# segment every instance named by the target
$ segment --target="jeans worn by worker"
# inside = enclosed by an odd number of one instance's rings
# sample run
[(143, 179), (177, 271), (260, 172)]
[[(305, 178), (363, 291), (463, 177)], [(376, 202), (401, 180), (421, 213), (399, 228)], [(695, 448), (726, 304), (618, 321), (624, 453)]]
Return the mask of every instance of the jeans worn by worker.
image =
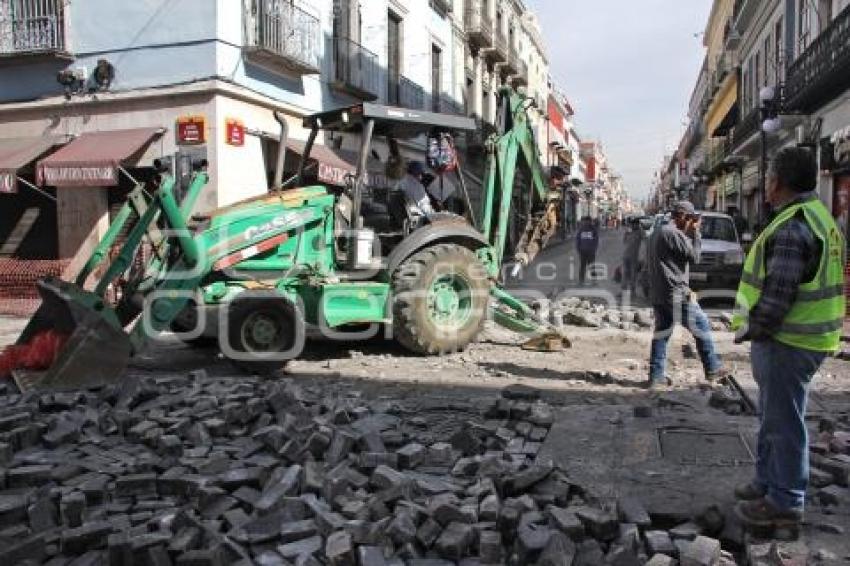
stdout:
[(805, 416), (809, 384), (826, 356), (825, 353), (797, 348), (783, 344), (771, 339), (765, 339), (752, 342), (751, 355), (754, 378), (759, 387), (760, 427), (758, 438), (755, 486), (766, 494), (767, 499), (774, 505), (783, 509), (802, 511), (809, 474), (808, 437)]
[(711, 335), (711, 328), (708, 318), (696, 302), (688, 301), (676, 301), (669, 304), (654, 305), (655, 326), (650, 355), (650, 381), (654, 383), (666, 383), (665, 369), (666, 363), (667, 345), (676, 323), (680, 323), (692, 334), (695, 339), (698, 354), (706, 373), (716, 372), (722, 365), (716, 353)]

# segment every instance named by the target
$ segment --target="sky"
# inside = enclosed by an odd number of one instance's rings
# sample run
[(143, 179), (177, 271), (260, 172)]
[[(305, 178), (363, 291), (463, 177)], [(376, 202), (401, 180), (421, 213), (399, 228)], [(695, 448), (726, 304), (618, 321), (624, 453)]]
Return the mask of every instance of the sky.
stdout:
[(556, 85), (565, 92), (575, 111), (576, 128), (583, 140), (600, 140), (612, 168), (622, 175), (633, 199), (643, 199), (649, 191), (654, 173), (665, 155), (674, 151), (685, 128), (689, 99), (704, 58), (703, 35), (712, 2), (707, 0), (527, 0), (527, 4), (539, 17), (548, 49), (550, 72)]

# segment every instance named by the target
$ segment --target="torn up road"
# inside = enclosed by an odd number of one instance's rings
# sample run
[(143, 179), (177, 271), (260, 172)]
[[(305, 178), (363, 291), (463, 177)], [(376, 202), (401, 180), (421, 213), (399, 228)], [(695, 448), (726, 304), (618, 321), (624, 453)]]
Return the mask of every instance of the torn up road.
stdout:
[[(239, 375), (212, 351), (191, 349), (166, 336), (136, 361), (123, 383), (87, 392), (16, 395), (9, 383), (0, 399), (0, 450), (4, 468), (0, 498), (0, 556), (10, 563), (79, 563), (274, 564), (611, 564), (669, 563), (706, 564), (769, 563), (770, 553), (803, 560), (849, 556), (845, 543), (850, 503), (842, 463), (847, 454), (846, 369), (837, 360), (826, 363), (813, 397), (813, 426), (825, 428), (815, 445), (822, 459), (813, 468), (813, 496), (804, 533), (798, 542), (770, 546), (745, 536), (727, 513), (732, 485), (751, 474), (753, 419), (709, 407), (710, 393), (699, 389), (701, 370), (678, 333), (671, 344), (671, 374), (680, 384), (673, 391), (653, 396), (643, 389), (649, 332), (570, 328), (574, 349), (556, 354), (522, 351), (512, 335), (492, 329), (466, 352), (439, 358), (412, 357), (388, 343), (354, 344), (347, 348), (319, 343), (275, 381)], [(751, 388), (745, 354), (726, 333), (717, 340), (728, 363), (738, 365), (743, 385)]]

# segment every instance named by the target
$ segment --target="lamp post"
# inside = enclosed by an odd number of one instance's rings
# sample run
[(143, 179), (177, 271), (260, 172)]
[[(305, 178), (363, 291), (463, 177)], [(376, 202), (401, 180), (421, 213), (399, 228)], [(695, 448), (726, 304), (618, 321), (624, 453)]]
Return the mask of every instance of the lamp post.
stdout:
[(767, 169), (767, 138), (768, 134), (777, 132), (781, 127), (781, 121), (778, 115), (779, 107), (775, 88), (771, 86), (765, 86), (760, 91), (759, 95), (761, 106), (759, 108), (762, 120), (760, 129), (761, 145), (760, 178), (760, 182), (757, 206), (756, 224), (761, 226), (765, 218), (762, 218), (765, 213), (766, 208), (765, 204)]

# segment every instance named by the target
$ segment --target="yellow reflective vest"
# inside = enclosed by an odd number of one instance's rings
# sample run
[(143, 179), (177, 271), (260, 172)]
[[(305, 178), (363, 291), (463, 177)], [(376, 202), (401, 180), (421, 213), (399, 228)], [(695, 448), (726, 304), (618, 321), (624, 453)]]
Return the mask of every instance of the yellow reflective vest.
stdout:
[(844, 269), (846, 257), (846, 247), (844, 237), (827, 208), (815, 196), (790, 205), (781, 211), (756, 240), (745, 261), (741, 282), (737, 294), (732, 326), (736, 331), (747, 326), (750, 311), (759, 302), (766, 275), (765, 247), (768, 241), (777, 230), (801, 211), (808, 225), (821, 244), (822, 256), (817, 273), (811, 281), (800, 284), (795, 301), (773, 338), (782, 344), (813, 351), (833, 353), (839, 351), (846, 306), (844, 291)]

